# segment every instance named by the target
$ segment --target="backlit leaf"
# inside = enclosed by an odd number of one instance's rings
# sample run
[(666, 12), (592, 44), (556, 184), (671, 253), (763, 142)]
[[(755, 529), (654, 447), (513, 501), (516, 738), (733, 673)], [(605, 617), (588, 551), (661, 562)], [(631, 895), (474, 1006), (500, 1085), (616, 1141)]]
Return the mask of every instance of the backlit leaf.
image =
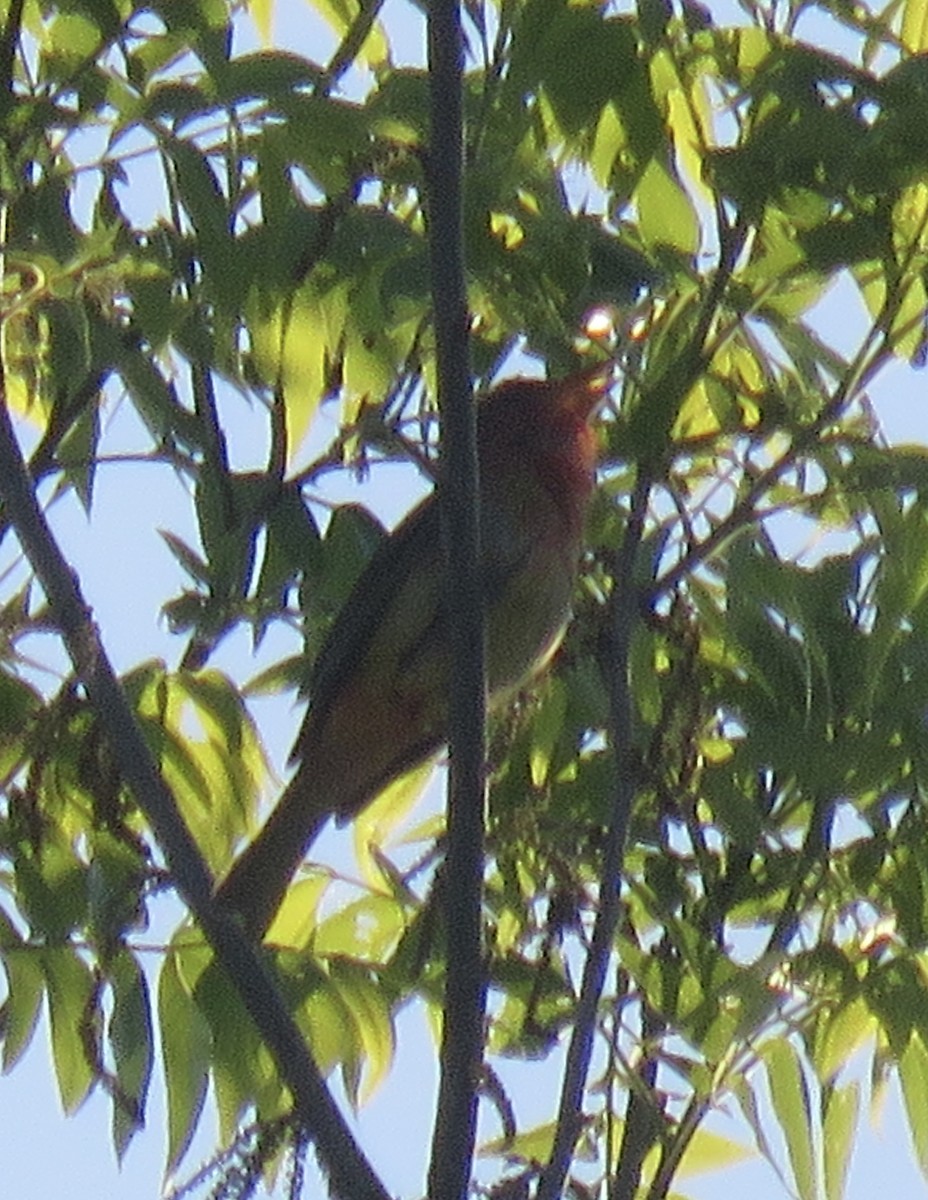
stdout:
[(108, 1032), (116, 1066), (117, 1093), (112, 1097), (113, 1113), (113, 1139), (118, 1159), (122, 1160), (131, 1138), (145, 1125), (145, 1109), (153, 1062), (153, 1032), (151, 1022), (151, 1006), (146, 977), (131, 954), (125, 953), (116, 958), (110, 967), (110, 980), (113, 991), (113, 1003)]
[(860, 1084), (855, 1081), (845, 1086), (828, 1092), (823, 1124), (822, 1139), (826, 1200), (842, 1200), (851, 1163), (855, 1135), (858, 1127), (860, 1100)]
[(918, 1161), (923, 1173), (928, 1177), (928, 1052), (921, 1034), (913, 1032), (908, 1045), (899, 1062), (899, 1073), (910, 1132)]
[(92, 1046), (88, 1040), (92, 1036), (93, 1016), (88, 1007), (94, 985), (88, 968), (72, 949), (63, 947), (45, 949), (41, 959), (46, 981), (55, 1072), (62, 1106), (66, 1114), (72, 1114), (85, 1099), (93, 1083), (95, 1066)]
[(797, 1191), (802, 1200), (816, 1200), (818, 1193), (816, 1179), (812, 1129), (812, 1116), (808, 1085), (796, 1051), (788, 1040), (781, 1038), (771, 1042), (764, 1048), (764, 1057), (773, 1108), (786, 1140), (787, 1150)]
[(160, 972), (158, 992), (158, 1013), (162, 1059), (167, 1097), (167, 1170), (172, 1172), (186, 1152), (196, 1127), (206, 1097), (212, 1048), (212, 1037), (209, 1024), (180, 978), (176, 956), (172, 952), (167, 958)]

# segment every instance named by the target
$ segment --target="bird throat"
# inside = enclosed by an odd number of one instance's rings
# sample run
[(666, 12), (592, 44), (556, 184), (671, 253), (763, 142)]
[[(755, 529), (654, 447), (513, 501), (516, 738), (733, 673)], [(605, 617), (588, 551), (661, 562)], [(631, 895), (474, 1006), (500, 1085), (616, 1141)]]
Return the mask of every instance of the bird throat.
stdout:
[(597, 449), (595, 432), (587, 421), (573, 414), (563, 414), (550, 430), (550, 437), (538, 456), (539, 475), (545, 489), (572, 529), (582, 528), (587, 506), (594, 487)]

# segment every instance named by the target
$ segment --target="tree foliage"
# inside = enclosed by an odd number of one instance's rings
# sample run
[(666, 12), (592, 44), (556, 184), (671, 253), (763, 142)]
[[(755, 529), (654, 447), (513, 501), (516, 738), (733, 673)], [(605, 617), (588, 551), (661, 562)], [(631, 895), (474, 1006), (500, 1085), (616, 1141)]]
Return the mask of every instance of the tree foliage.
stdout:
[[(624, 9), (558, 0), (466, 5), (464, 232), (476, 383), (486, 385), (517, 346), (563, 373), (591, 346), (587, 312), (637, 307), (606, 339), (623, 364), (572, 628), (552, 673), (493, 727), (484, 907), (489, 995), (485, 1099), (501, 1116), (481, 1173), (491, 1196), (530, 1195), (549, 1156), (555, 1127), (517, 1128), (505, 1096), (506, 1059), (547, 1059), (575, 1027), (579, 975), (601, 895), (602, 849), (618, 775), (631, 773), (635, 797), (624, 860), (621, 922), (594, 1017), (595, 1056), (569, 1171), (575, 1195), (678, 1196), (688, 1170), (731, 1163), (739, 1151), (703, 1127), (723, 1097), (739, 1105), (761, 1150), (801, 1200), (840, 1198), (862, 1098), (847, 1065), (863, 1049), (876, 1087), (899, 1075), (919, 1163), (928, 1169), (928, 818), (924, 713), (928, 704), (928, 459), (920, 447), (886, 445), (867, 390), (894, 359), (920, 365), (928, 352), (928, 10), (922, 0), (886, 6), (745, 3), (736, 20), (691, 2)], [(4, 400), (20, 426), (42, 500), (73, 492), (92, 513), (106, 406), (131, 405), (149, 435), (148, 461), (184, 480), (197, 536), (163, 535), (190, 581), (163, 609), (179, 642), (178, 665), (141, 661), (122, 681), (149, 747), (212, 871), (222, 873), (253, 826), (268, 770), (248, 690), (210, 664), (223, 637), (244, 625), (259, 648), (268, 629), (301, 616), (304, 653), (264, 671), (259, 689), (295, 687), (382, 530), (367, 513), (348, 505), (323, 522), (310, 502), (324, 473), (362, 474), (371, 462), (432, 459), (435, 374), (428, 238), (428, 72), (401, 63), (375, 0), (312, 4), (337, 48), (319, 61), (269, 47), (273, 5), (77, 0), (57, 5), (7, 0), (0, 50)], [(157, 1050), (168, 1097), (168, 1166), (181, 1161), (212, 1081), (224, 1139), (255, 1120), (243, 1158), (260, 1166), (285, 1138), (291, 1098), (221, 965), (189, 922), (174, 934), (151, 991), (137, 949), (150, 895), (167, 884), (161, 853), (116, 764), (103, 719), (67, 672), (52, 687), (33, 668), (33, 648), (56, 619), (32, 578), (16, 566), (0, 595), (0, 739), (4, 1068), (18, 1064), (47, 1000), (57, 1084), (69, 1112), (96, 1086), (110, 1093), (119, 1155), (141, 1126)], [(431, 821), (399, 849), (388, 840), (424, 775), (402, 781), (357, 827), (363, 873), (349, 893), (323, 865), (305, 870), (270, 935), (278, 986), (323, 1073), (339, 1071), (348, 1099), (360, 1104), (392, 1066), (397, 1011), (412, 999), (438, 1017), (447, 952)], [(635, 598), (630, 658), (631, 745), (610, 749), (615, 592)], [(817, 306), (833, 290), (868, 314), (849, 354), (822, 336)], [(245, 405), (262, 416), (263, 442), (244, 468), (228, 452), (232, 428)], [(632, 574), (614, 574), (636, 493), (649, 506)], [(338, 416), (335, 440), (316, 456), (305, 439), (323, 406)], [(266, 48), (238, 50), (250, 15)], [(3, 517), (7, 561), (18, 552)]]

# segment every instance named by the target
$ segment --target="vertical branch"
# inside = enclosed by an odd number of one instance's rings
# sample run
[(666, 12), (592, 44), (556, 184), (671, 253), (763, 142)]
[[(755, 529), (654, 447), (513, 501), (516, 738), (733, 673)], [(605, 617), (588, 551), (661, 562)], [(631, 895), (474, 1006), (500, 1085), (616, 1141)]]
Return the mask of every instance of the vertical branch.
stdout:
[[(633, 1200), (638, 1194), (645, 1159), (654, 1145), (660, 1143), (665, 1124), (663, 1112), (655, 1096), (658, 1066), (655, 1043), (665, 1029), (665, 1022), (651, 1007), (645, 995), (640, 998), (641, 1012), (641, 1057), (634, 1070), (637, 1077), (633, 1087), (630, 1083), (626, 1107), (624, 1128), (616, 1168), (608, 1186), (608, 1200)], [(667, 957), (672, 951), (666, 937), (655, 951), (658, 956)]]
[(13, 0), (8, 9), (6, 22), (0, 35), (0, 121), (5, 121), (13, 102), (13, 80), (15, 56), (21, 29), (25, 0)]
[(450, 772), (448, 810), (448, 850), (444, 891), (447, 938), (447, 969), (438, 1104), (429, 1175), (430, 1200), (464, 1200), (468, 1192), (476, 1125), (477, 1087), (482, 1056), (485, 989), (481, 934), (483, 835), (485, 688), (484, 625), (479, 573), (479, 487), (475, 416), (468, 357), (468, 315), (464, 274), (462, 203), (463, 120), (462, 113), (463, 43), (458, 0), (434, 0), (429, 7), (428, 36), (431, 95), (431, 130), (428, 170), (429, 198), (428, 215), (442, 436), (441, 500), (448, 569), (447, 599), (452, 657), (449, 705)]
[(630, 643), (636, 617), (637, 595), (633, 585), (634, 567), (641, 540), (650, 486), (650, 476), (641, 468), (623, 541), (616, 555), (612, 573), (615, 584), (609, 647), (610, 704), (613, 745), (618, 767), (610, 826), (604, 849), (599, 889), (599, 906), (589, 950), (585, 961), (575, 1025), (568, 1050), (552, 1154), (539, 1182), (537, 1200), (560, 1200), (582, 1121), (582, 1100), (591, 1061), (598, 1005), (602, 993), (620, 913), (621, 870), (635, 786), (635, 773), (632, 746), (632, 708), (629, 674)]

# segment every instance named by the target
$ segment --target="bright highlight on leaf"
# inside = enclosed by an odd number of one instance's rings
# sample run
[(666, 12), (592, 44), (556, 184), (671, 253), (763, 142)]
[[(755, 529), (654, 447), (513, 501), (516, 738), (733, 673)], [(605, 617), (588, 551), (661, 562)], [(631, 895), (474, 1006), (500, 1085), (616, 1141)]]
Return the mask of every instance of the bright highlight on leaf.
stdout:
[(583, 331), (586, 336), (593, 340), (600, 340), (604, 341), (615, 335), (616, 330), (614, 313), (605, 308), (598, 308), (590, 311), (584, 320)]

